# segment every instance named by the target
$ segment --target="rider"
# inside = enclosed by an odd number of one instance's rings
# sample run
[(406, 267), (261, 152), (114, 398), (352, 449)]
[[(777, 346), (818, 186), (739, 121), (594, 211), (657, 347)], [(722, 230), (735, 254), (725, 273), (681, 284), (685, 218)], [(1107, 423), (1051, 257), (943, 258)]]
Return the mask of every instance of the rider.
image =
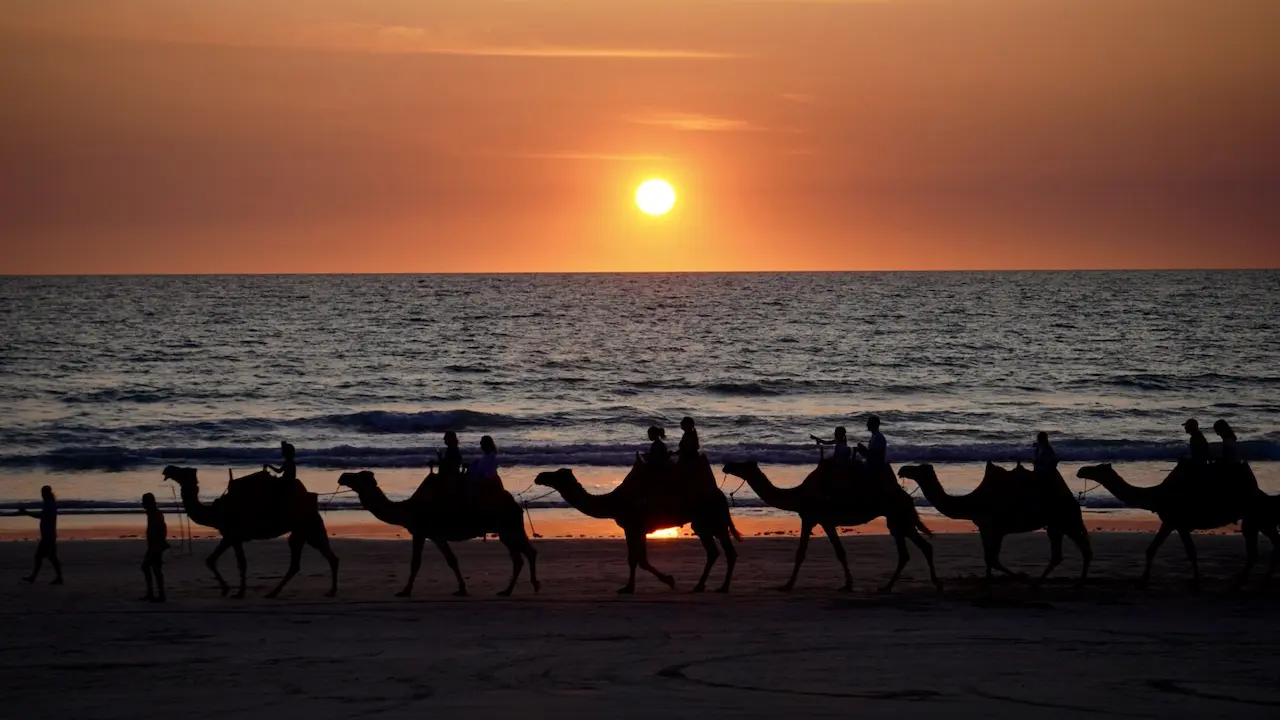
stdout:
[(1196, 419), (1188, 419), (1183, 426), (1190, 438), (1190, 460), (1197, 465), (1205, 465), (1211, 460), (1210, 447), (1208, 441), (1200, 430)]
[(810, 438), (814, 440), (820, 445), (835, 445), (831, 459), (838, 462), (847, 461), (853, 457), (848, 443), (846, 427), (840, 426), (835, 428), (833, 439), (829, 440), (811, 435)]
[(665, 432), (663, 428), (656, 426), (650, 426), (648, 430), (648, 437), (651, 441), (651, 445), (646, 457), (648, 464), (655, 466), (659, 466), (667, 464), (670, 459), (670, 453), (664, 441), (665, 437)]
[(285, 496), (296, 487), (301, 487), (297, 477), (294, 446), (286, 441), (282, 441), (281, 448), (283, 459), (281, 466), (277, 467), (267, 464), (263, 466), (265, 470), (269, 470), (276, 473), (276, 490), (279, 496)]
[(1233, 430), (1225, 420), (1219, 419), (1214, 424), (1213, 428), (1216, 433), (1221, 439), (1220, 462), (1235, 464), (1240, 462), (1237, 445), (1237, 438)]
[(694, 421), (691, 417), (686, 416), (681, 421), (680, 426), (683, 432), (677, 451), (679, 460), (684, 463), (689, 463), (695, 460), (698, 456), (700, 449), (700, 444)]
[(885, 466), (887, 459), (887, 443), (883, 435), (879, 430), (881, 422), (877, 415), (871, 415), (867, 421), (867, 428), (872, 434), (868, 446), (858, 444), (855, 452), (864, 457), (873, 473), (879, 472)]
[(1050, 443), (1047, 433), (1042, 431), (1038, 433), (1034, 447), (1034, 454), (1033, 469), (1039, 475), (1052, 475), (1058, 466), (1058, 458)]
[(470, 493), (474, 494), (483, 484), (498, 480), (498, 463), (496, 443), (488, 434), (481, 438), (480, 445), (482, 452), (481, 458), (470, 466), (467, 476), (470, 482), (467, 483)]
[(463, 461), (459, 446), (457, 434), (453, 431), (445, 431), (443, 438), (445, 446), (444, 451), (436, 450), (438, 457), (441, 475), (453, 477), (460, 474)]

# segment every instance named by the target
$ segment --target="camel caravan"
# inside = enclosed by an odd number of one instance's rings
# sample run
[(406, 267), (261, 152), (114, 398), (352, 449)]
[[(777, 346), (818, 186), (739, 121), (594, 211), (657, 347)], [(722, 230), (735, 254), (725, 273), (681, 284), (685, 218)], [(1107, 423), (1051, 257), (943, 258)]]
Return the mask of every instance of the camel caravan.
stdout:
[[(831, 439), (813, 438), (824, 449), (816, 466), (797, 487), (777, 487), (755, 461), (727, 461), (722, 471), (750, 487), (764, 504), (800, 517), (799, 540), (792, 572), (780, 590), (794, 589), (815, 526), (823, 529), (843, 570), (843, 591), (851, 591), (854, 583), (839, 530), (883, 518), (898, 551), (897, 565), (881, 592), (891, 591), (910, 559), (909, 543), (921, 551), (936, 591), (942, 592), (927, 528), (904, 481), (910, 480), (941, 516), (972, 522), (980, 535), (988, 581), (997, 573), (1018, 576), (1000, 562), (1001, 546), (1006, 535), (1045, 530), (1050, 558), (1035, 583), (1045, 580), (1063, 560), (1063, 538), (1071, 539), (1084, 561), (1076, 584), (1085, 584), (1093, 554), (1078, 498), (1057, 470), (1058, 460), (1045, 432), (1036, 437), (1034, 467), (1005, 468), (988, 461), (981, 483), (967, 495), (948, 494), (932, 464), (905, 465), (893, 472), (878, 417), (869, 418), (870, 443), (850, 448), (843, 427)], [(613, 520), (624, 534), (629, 575), (619, 593), (634, 593), (638, 567), (673, 589), (676, 579), (653, 566), (647, 554), (647, 536), (656, 530), (688, 525), (703, 545), (707, 560), (693, 592), (703, 592), (722, 551), (727, 569), (715, 592), (729, 592), (738, 555), (734, 543), (742, 540), (708, 457), (702, 453), (693, 420), (685, 417), (679, 448), (669, 453), (662, 428), (649, 428), (650, 443), (618, 486), (605, 494), (591, 494), (568, 468), (538, 473), (534, 482), (589, 517)], [(456, 435), (450, 432), (422, 484), (410, 497), (394, 502), (381, 490), (373, 471), (343, 472), (337, 483), (379, 521), (405, 529), (413, 539), (408, 579), (398, 598), (412, 595), (426, 540), (437, 546), (457, 580), (456, 596), (467, 596), (466, 583), (449, 543), (495, 535), (508, 550), (513, 569), (501, 596), (513, 594), (527, 561), (532, 589), (538, 592), (537, 556), (524, 523), (525, 509), (501, 483), (495, 442), (487, 435), (481, 440), (482, 459), (464, 466)], [(1273, 546), (1268, 578), (1280, 559), (1280, 497), (1262, 493), (1249, 465), (1237, 457), (1234, 434), (1223, 420), (1214, 425), (1223, 442), (1216, 457), (1194, 420), (1185, 423), (1191, 451), (1158, 486), (1130, 486), (1110, 464), (1081, 467), (1076, 476), (1099, 484), (1127, 506), (1156, 513), (1161, 524), (1148, 550), (1139, 586), (1149, 583), (1154, 555), (1169, 535), (1177, 531), (1190, 561), (1194, 586), (1201, 579), (1191, 532), (1239, 524), (1246, 543), (1246, 562), (1234, 585), (1243, 584), (1258, 561), (1257, 534), (1267, 535)], [(302, 551), (309, 544), (329, 562), (331, 581), (327, 596), (337, 595), (338, 558), (332, 551), (317, 495), (308, 491), (297, 478), (293, 446), (282, 442), (283, 463), (230, 481), (226, 493), (209, 504), (201, 501), (196, 469), (168, 466), (162, 476), (178, 484), (182, 505), (191, 522), (218, 530), (222, 538), (206, 562), (225, 596), (232, 591), (216, 565), (228, 548), (234, 552), (240, 576), (235, 598), (244, 598), (246, 581), (245, 542), (288, 536), (290, 567), (267, 597), (276, 597), (299, 571)], [(150, 494), (146, 495), (148, 552), (144, 564), (149, 600), (165, 601), (160, 556), (168, 546), (163, 518)], [(48, 486), (42, 513), (25, 513), (41, 519), (41, 538), (31, 582), (47, 556), (62, 579), (56, 553), (56, 503)], [(158, 598), (152, 592), (153, 573), (160, 586)]]

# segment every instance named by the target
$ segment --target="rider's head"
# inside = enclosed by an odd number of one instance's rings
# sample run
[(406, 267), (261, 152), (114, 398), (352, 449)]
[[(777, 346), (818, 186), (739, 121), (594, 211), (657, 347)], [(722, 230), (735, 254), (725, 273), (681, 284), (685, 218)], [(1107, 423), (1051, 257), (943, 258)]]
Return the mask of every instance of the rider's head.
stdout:
[(282, 441), (281, 448), (284, 458), (291, 459), (295, 456), (295, 449), (293, 445), (286, 441)]
[(444, 442), (447, 447), (456, 447), (458, 444), (458, 438), (456, 432), (452, 431), (446, 431), (444, 434)]
[(1037, 435), (1036, 440), (1038, 445), (1043, 446), (1049, 446), (1049, 437), (1047, 432), (1040, 431)]
[(1195, 433), (1199, 431), (1198, 421), (1195, 419), (1190, 419), (1185, 422), (1183, 426), (1188, 434)]
[(53, 501), (55, 497), (51, 487), (52, 486), (46, 485), (41, 488), (41, 495), (43, 500), (48, 501)]
[(846, 427), (840, 426), (835, 428), (835, 438), (840, 439), (844, 439), (847, 435)]
[(1214, 424), (1213, 428), (1216, 434), (1225, 439), (1228, 438), (1235, 440), (1235, 436), (1234, 432), (1227, 422), (1223, 419), (1219, 419)]
[(657, 441), (665, 438), (665, 432), (661, 427), (655, 426), (650, 426), (648, 430), (648, 436), (651, 441)]
[(690, 417), (686, 416), (681, 421), (680, 426), (683, 431), (688, 432), (693, 430), (695, 426), (694, 420)]
[(488, 453), (497, 453), (496, 443), (490, 435), (486, 435), (481, 438), (480, 445), (483, 452)]
[(877, 415), (871, 415), (867, 421), (867, 428), (873, 432), (877, 431), (880, 426), (881, 422)]
[(142, 504), (145, 509), (150, 510), (154, 509), (156, 506), (156, 501), (155, 496), (151, 493), (145, 493), (142, 497)]

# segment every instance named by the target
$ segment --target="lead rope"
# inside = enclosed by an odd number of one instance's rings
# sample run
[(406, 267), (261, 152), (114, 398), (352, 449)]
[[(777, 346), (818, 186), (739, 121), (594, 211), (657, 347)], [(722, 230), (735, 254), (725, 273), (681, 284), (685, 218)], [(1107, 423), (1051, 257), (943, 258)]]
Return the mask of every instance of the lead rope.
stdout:
[(170, 484), (169, 488), (179, 517), (180, 543), (179, 547), (181, 548), (184, 541), (185, 541), (187, 548), (186, 554), (190, 555), (193, 551), (191, 547), (189, 523), (184, 523), (186, 516), (184, 509), (178, 499), (176, 491), (174, 487)]

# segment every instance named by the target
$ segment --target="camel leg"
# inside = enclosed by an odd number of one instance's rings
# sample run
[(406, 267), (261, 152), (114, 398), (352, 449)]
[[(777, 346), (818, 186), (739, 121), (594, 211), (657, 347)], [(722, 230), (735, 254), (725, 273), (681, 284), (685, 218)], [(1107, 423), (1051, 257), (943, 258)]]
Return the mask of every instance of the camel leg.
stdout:
[(880, 588), (879, 592), (884, 593), (890, 592), (899, 578), (901, 573), (909, 559), (909, 554), (906, 545), (906, 539), (902, 533), (893, 535), (898, 553), (898, 564), (893, 574), (887, 584)]
[(1144, 588), (1149, 584), (1153, 561), (1159, 548), (1173, 531), (1173, 527), (1167, 524), (1162, 524), (1151, 544), (1146, 551), (1146, 562), (1144, 571), (1138, 583), (1138, 588)]
[(695, 594), (705, 591), (706, 582), (709, 576), (711, 570), (719, 555), (719, 551), (717, 547), (715, 538), (708, 533), (706, 534), (699, 534), (698, 537), (704, 548), (706, 555), (706, 560), (702, 574), (699, 580), (692, 590)]
[(309, 535), (306, 539), (306, 543), (316, 549), (329, 564), (331, 572), (331, 588), (325, 593), (325, 597), (335, 597), (337, 592), (338, 559), (331, 549), (327, 532), (322, 525), (318, 533)]
[(234, 543), (233, 546), (240, 582), (238, 591), (233, 597), (236, 599), (244, 599), (246, 591), (247, 562), (245, 556), (242, 543)]
[(1191, 584), (1192, 589), (1199, 589), (1200, 583), (1200, 575), (1198, 567), (1198, 559), (1196, 550), (1189, 530), (1179, 528), (1177, 532), (1179, 535), (1192, 567), (1193, 578)]
[(715, 592), (728, 594), (737, 559), (737, 552), (732, 543), (732, 538), (728, 532), (723, 532), (719, 537), (719, 541), (724, 551), (727, 566), (725, 578), (721, 586), (719, 586)]
[(454, 596), (460, 597), (464, 597), (468, 595), (465, 585), (465, 582), (460, 570), (456, 557), (449, 546), (447, 542), (439, 540), (433, 540), (434, 543), (444, 556), (447, 564), (454, 574), (458, 584), (458, 590), (453, 593)]
[(919, 532), (913, 528), (905, 535), (919, 548), (926, 560), (929, 570), (931, 581), (934, 585), (938, 594), (942, 593), (943, 587), (941, 582), (936, 573), (932, 544), (922, 536)]
[(1077, 583), (1077, 587), (1083, 587), (1087, 579), (1088, 573), (1093, 557), (1093, 553), (1087, 531), (1082, 527), (1068, 534), (1068, 536), (1078, 548), (1082, 557), (1083, 566), (1080, 578)]
[(508, 538), (499, 538), (507, 548), (512, 562), (512, 574), (510, 578), (508, 586), (497, 594), (502, 597), (507, 597), (511, 595), (518, 580), (518, 578), (523, 568), (524, 561), (520, 549)]
[(396, 597), (410, 597), (420, 568), (425, 539), (422, 535), (412, 535), (412, 551), (409, 576), (406, 585), (401, 591), (396, 594)]
[(827, 524), (822, 525), (822, 526), (833, 547), (836, 556), (842, 567), (844, 575), (844, 583), (838, 590), (842, 592), (852, 592), (852, 577), (848, 566), (847, 555), (838, 534), (838, 527)]
[(673, 590), (675, 586), (675, 581), (673, 577), (663, 573), (650, 564), (647, 557), (647, 542), (644, 535), (640, 535), (637, 542), (637, 556), (638, 566), (654, 575), (658, 580)]
[(801, 533), (797, 549), (792, 573), (785, 585), (780, 588), (781, 591), (787, 592), (792, 590), (797, 579), (800, 568), (805, 558), (809, 541), (812, 531), (813, 525), (808, 523), (802, 524)]
[(293, 532), (288, 539), (288, 544), (290, 551), (290, 565), (278, 585), (265, 597), (270, 598), (276, 598), (285, 586), (300, 570), (301, 553), (306, 543), (304, 536), (299, 532)]
[(536, 569), (536, 564), (537, 552), (527, 536), (522, 536), (522, 550), (529, 564), (531, 583), (536, 594), (540, 589), (540, 583), (537, 578)]
[(1051, 556), (1047, 566), (1035, 584), (1038, 585), (1046, 580), (1051, 573), (1063, 561), (1063, 553), (1062, 548), (1063, 534), (1061, 530), (1056, 528), (1048, 528), (1047, 533), (1050, 543)]
[(232, 547), (231, 541), (224, 537), (212, 553), (206, 560), (206, 565), (213, 573), (220, 587), (221, 593), (225, 597), (230, 591), (230, 587), (218, 570), (217, 563), (222, 554)]
[[(629, 569), (628, 583), (618, 590), (618, 594), (631, 594), (634, 592), (638, 559), (636, 548), (636, 537), (628, 531), (626, 535), (627, 557)], [(643, 541), (642, 535), (640, 540)]]
[(1001, 563), (1000, 558), (1004, 536), (1002, 533), (991, 533), (984, 537), (984, 549), (987, 555), (986, 560), (988, 573), (987, 578), (991, 579), (991, 571), (993, 568), (998, 571), (1009, 577), (1026, 577), (1021, 573), (1016, 573), (1010, 570)]

